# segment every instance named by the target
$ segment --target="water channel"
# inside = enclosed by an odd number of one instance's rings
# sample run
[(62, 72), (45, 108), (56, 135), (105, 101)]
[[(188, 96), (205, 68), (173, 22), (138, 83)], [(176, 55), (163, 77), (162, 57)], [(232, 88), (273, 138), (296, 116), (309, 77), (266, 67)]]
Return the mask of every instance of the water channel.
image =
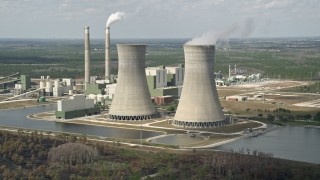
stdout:
[[(56, 109), (56, 104), (46, 105), (40, 106), (23, 108), (4, 110), (0, 110), (0, 126), (6, 126), (18, 128), (22, 128), (47, 131), (58, 132), (74, 133), (105, 137), (109, 137), (131, 139), (140, 139), (140, 130), (127, 129), (119, 128), (107, 127), (77, 124), (64, 123), (51, 121), (38, 120), (34, 120), (27, 118), (27, 115), (32, 114), (49, 111), (52, 111)], [(142, 138), (148, 138), (156, 136), (163, 134), (162, 133), (150, 131), (142, 131)]]
[(221, 150), (231, 150), (229, 149), (237, 150), (244, 149), (256, 150), (261, 151), (267, 153), (272, 153), (274, 157), (286, 159), (293, 160), (308, 162), (320, 164), (320, 154), (319, 156), (320, 148), (320, 128), (306, 127), (289, 126), (285, 126), (269, 132), (260, 136), (256, 137), (247, 137), (230, 143), (215, 147), (214, 149)]
[[(232, 149), (235, 150), (245, 149), (256, 150), (268, 153), (272, 153), (275, 157), (286, 159), (308, 162), (320, 164), (320, 158), (319, 154), (320, 148), (320, 128), (288, 126), (284, 126), (257, 137), (246, 137), (236, 141), (215, 147), (212, 149), (219, 150), (228, 150)], [(77, 124), (62, 123), (58, 122), (27, 119), (27, 115), (42, 112), (51, 111), (57, 109), (55, 104), (48, 105), (24, 108), (5, 110), (0, 110), (0, 126), (6, 126), (18, 128), (22, 128), (59, 132), (84, 134), (96, 136), (121, 138), (130, 139), (140, 139), (140, 130), (136, 130), (119, 128), (97, 126)], [(202, 139), (195, 138), (191, 138), (187, 135), (173, 135), (157, 139), (152, 140), (152, 142), (159, 143), (177, 145), (184, 145), (191, 144)], [(160, 135), (162, 134), (158, 132), (148, 131), (142, 131), (142, 138), (148, 138)]]

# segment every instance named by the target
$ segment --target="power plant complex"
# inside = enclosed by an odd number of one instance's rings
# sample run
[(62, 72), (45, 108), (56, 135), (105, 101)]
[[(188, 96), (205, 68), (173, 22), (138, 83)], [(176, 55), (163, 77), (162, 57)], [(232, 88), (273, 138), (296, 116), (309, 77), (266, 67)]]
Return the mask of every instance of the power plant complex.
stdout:
[[(84, 81), (77, 84), (74, 80), (66, 78), (62, 79), (51, 80), (49, 76), (45, 79), (42, 75), (39, 84), (39, 88), (33, 91), (39, 92), (39, 96), (50, 96), (59, 97), (65, 95), (69, 95), (70, 99), (59, 99), (57, 103), (58, 108), (55, 114), (57, 119), (70, 119), (78, 117), (99, 114), (107, 120), (116, 121), (128, 121), (147, 120), (160, 118), (160, 111), (157, 110), (156, 105), (160, 106), (168, 104), (172, 102), (176, 99), (178, 104), (175, 116), (170, 120), (173, 126), (188, 128), (205, 128), (221, 126), (229, 123), (229, 119), (224, 116), (217, 92), (216, 87), (214, 69), (214, 63), (215, 45), (184, 45), (185, 64), (180, 64), (174, 67), (156, 66), (158, 67), (146, 67), (146, 51), (147, 45), (139, 44), (117, 44), (118, 62), (118, 76), (111, 75), (110, 68), (111, 61), (110, 52), (110, 24), (109, 19), (105, 29), (105, 51), (104, 66), (105, 74), (101, 77), (95, 76), (91, 76), (90, 37), (89, 26), (84, 26)], [(119, 17), (114, 17), (113, 21), (119, 20), (121, 14), (115, 14)], [(100, 114), (103, 109), (109, 110), (109, 112)], [(77, 85), (82, 86), (82, 89), (77, 89)], [(26, 81), (22, 78), (22, 84)], [(24, 90), (27, 88), (19, 88)]]
[[(151, 93), (162, 96), (172, 95), (166, 99), (174, 98), (180, 98), (176, 113), (173, 119), (172, 124), (179, 127), (194, 128), (204, 128), (221, 126), (229, 123), (229, 119), (224, 116), (217, 93), (214, 75), (214, 60), (215, 46), (211, 45), (184, 45), (185, 67), (182, 64), (177, 67), (167, 67), (145, 68), (146, 45), (130, 44), (117, 44), (118, 58), (118, 74), (116, 85), (110, 81), (110, 27), (106, 27), (105, 32), (105, 76), (103, 80), (90, 81), (90, 48), (89, 27), (85, 26), (85, 81), (84, 81), (86, 92), (85, 94), (96, 102), (103, 102), (94, 97), (112, 98), (112, 102), (107, 116), (110, 120), (121, 121), (149, 120), (150, 119), (159, 118), (160, 116), (151, 100)], [(68, 104), (72, 104), (72, 100), (77, 98), (68, 99)], [(63, 106), (59, 106), (61, 112), (64, 112)], [(67, 117), (67, 115), (62, 115), (58, 113), (60, 117)], [(87, 111), (88, 108), (81, 108)], [(73, 114), (81, 114), (80, 112)], [(87, 112), (82, 114), (89, 114)]]

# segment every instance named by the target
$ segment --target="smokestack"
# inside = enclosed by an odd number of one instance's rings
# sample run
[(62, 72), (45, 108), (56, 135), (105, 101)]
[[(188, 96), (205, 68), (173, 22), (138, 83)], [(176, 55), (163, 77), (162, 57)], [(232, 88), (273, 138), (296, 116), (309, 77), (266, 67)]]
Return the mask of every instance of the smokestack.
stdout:
[(145, 61), (146, 45), (137, 45), (117, 44), (119, 64), (118, 73), (118, 78), (114, 96), (109, 113), (110, 119), (115, 120), (144, 120), (157, 118), (158, 114), (155, 109), (154, 105), (152, 104), (151, 97), (149, 90), (147, 86), (147, 82), (145, 72)]
[(105, 78), (106, 80), (109, 79), (110, 75), (110, 27), (106, 27), (105, 31), (106, 35), (105, 44)]
[(237, 67), (235, 63), (234, 68), (234, 75), (237, 75)]
[(90, 43), (89, 30), (89, 26), (85, 26), (85, 54), (85, 89), (87, 85), (89, 82), (90, 84)]
[(173, 125), (182, 127), (201, 128), (205, 128), (212, 127), (221, 126), (228, 123), (228, 121), (223, 114), (216, 88), (216, 85), (214, 79), (214, 59), (215, 45), (184, 45), (185, 63), (185, 76), (179, 104), (174, 118)]
[(229, 72), (228, 70), (229, 74), (229, 79), (231, 76), (231, 66), (229, 64)]
[(108, 80), (110, 76), (110, 68), (111, 70), (110, 63), (111, 60), (110, 55), (110, 26), (111, 24), (120, 20), (126, 17), (124, 12), (118, 12), (111, 14), (108, 19), (106, 25), (105, 34), (106, 32), (105, 47), (105, 79)]

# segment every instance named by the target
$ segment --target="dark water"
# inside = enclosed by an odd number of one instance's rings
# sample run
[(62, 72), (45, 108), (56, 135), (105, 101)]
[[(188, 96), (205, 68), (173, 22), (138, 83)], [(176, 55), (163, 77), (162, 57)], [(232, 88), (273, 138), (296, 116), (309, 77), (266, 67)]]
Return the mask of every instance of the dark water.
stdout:
[[(56, 131), (61, 132), (72, 133), (76, 133), (90, 135), (106, 137), (110, 137), (132, 139), (140, 139), (140, 131), (136, 130), (117, 128), (97, 126), (77, 124), (73, 124), (56, 122), (49, 121), (33, 120), (27, 118), (27, 115), (42, 112), (56, 110), (56, 104), (52, 104), (50, 105), (33, 107), (29, 108), (21, 108), (17, 109), (7, 110), (0, 111), (0, 126), (9, 126), (19, 128), (25, 128), (37, 130)], [(162, 134), (158, 132), (146, 131), (142, 131), (142, 137), (147, 138), (155, 136)]]
[(310, 128), (290, 126), (286, 126), (267, 133), (258, 137), (251, 137), (245, 138), (223, 145), (215, 147), (214, 149), (223, 150), (228, 150), (232, 149), (237, 150), (244, 149), (248, 148), (252, 150), (256, 150), (268, 153), (273, 153), (274, 157), (292, 160), (302, 161), (307, 162), (316, 163), (320, 164), (320, 128)]

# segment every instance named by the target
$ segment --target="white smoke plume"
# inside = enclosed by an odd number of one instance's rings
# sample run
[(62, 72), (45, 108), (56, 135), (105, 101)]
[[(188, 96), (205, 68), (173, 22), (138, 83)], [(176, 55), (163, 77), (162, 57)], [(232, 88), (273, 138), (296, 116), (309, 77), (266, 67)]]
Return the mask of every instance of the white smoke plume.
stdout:
[(231, 34), (237, 30), (238, 26), (236, 24), (222, 31), (215, 31), (211, 30), (205, 33), (200, 36), (194, 38), (186, 43), (186, 45), (215, 45), (218, 38), (227, 39)]
[[(223, 39), (221, 40), (227, 41), (230, 35), (242, 29), (238, 24), (234, 24), (228, 28), (224, 29), (225, 30), (215, 31), (211, 30), (205, 33), (200, 36), (194, 38), (186, 43), (186, 45), (215, 45), (218, 39)], [(254, 22), (253, 18), (247, 18), (243, 24), (244, 24), (243, 31), (240, 32), (241, 36), (242, 37), (246, 37), (250, 35), (254, 30)]]
[(252, 18), (247, 18), (244, 23), (244, 25), (245, 25), (243, 30), (241, 34), (242, 37), (247, 37), (251, 35), (254, 30), (254, 19)]
[(118, 12), (114, 13), (110, 15), (106, 24), (106, 27), (110, 27), (111, 24), (122, 19), (125, 19), (126, 18), (126, 14), (123, 12)]

